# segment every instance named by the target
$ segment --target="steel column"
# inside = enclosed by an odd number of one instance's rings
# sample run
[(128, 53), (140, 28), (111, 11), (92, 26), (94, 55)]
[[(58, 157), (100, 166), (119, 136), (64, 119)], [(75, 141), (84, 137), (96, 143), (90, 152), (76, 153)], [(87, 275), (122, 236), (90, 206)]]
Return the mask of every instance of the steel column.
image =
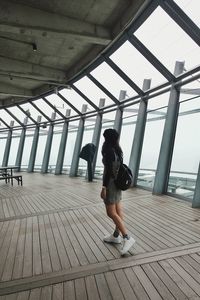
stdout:
[[(132, 171), (133, 175), (133, 181), (132, 186), (136, 186), (139, 169), (141, 156), (143, 143), (144, 136), (146, 124), (147, 112), (147, 104), (148, 102), (142, 99), (141, 99), (138, 112), (137, 120), (136, 124), (134, 137), (132, 147), (129, 163), (129, 166)], [(151, 80), (149, 79), (145, 79), (143, 83), (143, 90), (144, 92), (150, 89)]]
[[(82, 142), (84, 130), (84, 125), (85, 121), (84, 117), (81, 117), (79, 123), (76, 140), (73, 154), (72, 161), (71, 165), (70, 172), (69, 176), (72, 177), (77, 176), (78, 165), (79, 161), (79, 156), (81, 149)], [(87, 110), (87, 105), (83, 104), (82, 109), (82, 113), (85, 113)]]
[[(29, 173), (34, 171), (35, 160), (36, 156), (37, 148), (39, 136), (39, 132), (40, 128), (39, 125), (36, 125), (33, 139), (31, 150), (29, 161), (27, 173), (28, 171)], [(37, 121), (37, 123), (40, 123), (41, 121), (41, 116), (38, 116)]]
[(195, 208), (200, 208), (200, 164), (199, 162), (199, 167), (196, 181), (196, 185), (193, 199), (192, 203), (192, 207)]
[(19, 143), (18, 150), (15, 163), (15, 166), (19, 166), (18, 167), (17, 171), (19, 172), (21, 169), (21, 164), (23, 152), (25, 139), (26, 132), (26, 128), (25, 126), (26, 126), (28, 122), (28, 118), (27, 116), (24, 120), (24, 127), (23, 126), (22, 130)]
[[(47, 134), (47, 139), (46, 143), (45, 148), (43, 159), (41, 171), (41, 173), (47, 173), (48, 171), (48, 167), (50, 155), (52, 143), (53, 135), (54, 124), (52, 122), (49, 126), (48, 135)], [(51, 121), (52, 120), (56, 119), (55, 118), (55, 113), (52, 113)]]
[[(119, 135), (121, 134), (122, 120), (123, 113), (123, 109), (118, 107), (116, 111), (115, 119), (113, 128), (119, 133)], [(125, 90), (121, 90), (119, 96), (119, 102), (125, 99), (126, 95), (126, 91)]]
[[(93, 178), (94, 176), (95, 170), (97, 157), (99, 145), (101, 132), (102, 126), (102, 114), (100, 113), (98, 113), (96, 119), (95, 126), (93, 134), (92, 143), (96, 146), (96, 150), (93, 161), (92, 167), (93, 173)], [(99, 102), (99, 108), (101, 109), (105, 104), (105, 99), (101, 98)]]
[[(172, 85), (170, 93), (169, 101), (168, 106), (162, 140), (156, 172), (155, 176), (155, 180), (153, 190), (153, 194), (161, 194), (166, 193), (172, 158), (174, 144), (177, 122), (178, 118), (179, 106), (179, 98), (180, 92)], [(184, 62), (176, 62), (174, 74), (176, 76), (182, 73), (184, 68)]]
[(7, 139), (5, 148), (4, 153), (2, 165), (4, 167), (8, 165), (9, 156), (10, 152), (11, 143), (12, 139), (12, 134), (13, 130), (12, 128), (14, 125), (14, 121), (11, 121), (10, 124), (10, 130), (9, 128)]
[[(68, 128), (69, 122), (70, 121), (66, 120), (63, 126), (63, 129), (60, 143), (58, 155), (56, 165), (55, 171), (55, 175), (58, 175), (62, 173), (63, 164), (65, 152), (66, 145), (68, 133)], [(72, 110), (68, 109), (66, 111), (66, 117), (68, 118), (70, 115), (71, 111)]]

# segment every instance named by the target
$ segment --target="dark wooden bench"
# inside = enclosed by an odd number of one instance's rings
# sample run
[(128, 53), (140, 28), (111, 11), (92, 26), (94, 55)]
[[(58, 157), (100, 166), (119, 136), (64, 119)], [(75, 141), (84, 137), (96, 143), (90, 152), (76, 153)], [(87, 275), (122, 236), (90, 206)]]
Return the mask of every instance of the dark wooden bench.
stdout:
[(0, 176), (0, 180), (5, 180), (6, 184), (7, 183), (11, 181), (11, 185), (13, 185), (13, 179), (16, 179), (18, 183), (19, 186), (19, 182), (20, 183), (22, 187), (23, 182), (22, 179), (22, 175), (12, 175), (12, 176), (7, 174), (6, 176)]

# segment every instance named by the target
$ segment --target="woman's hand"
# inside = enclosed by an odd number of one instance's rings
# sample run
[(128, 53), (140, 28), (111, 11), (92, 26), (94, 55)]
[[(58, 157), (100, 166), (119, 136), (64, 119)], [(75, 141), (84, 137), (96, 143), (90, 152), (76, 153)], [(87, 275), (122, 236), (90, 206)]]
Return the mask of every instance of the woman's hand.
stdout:
[(100, 196), (104, 201), (106, 198), (106, 187), (102, 187), (101, 194), (100, 192)]

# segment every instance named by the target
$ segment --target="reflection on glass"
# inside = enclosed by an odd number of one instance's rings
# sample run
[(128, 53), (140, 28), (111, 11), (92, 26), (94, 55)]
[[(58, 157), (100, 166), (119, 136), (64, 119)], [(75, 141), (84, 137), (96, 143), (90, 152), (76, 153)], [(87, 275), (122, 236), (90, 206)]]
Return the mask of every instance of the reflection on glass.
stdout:
[(40, 133), (38, 143), (36, 154), (35, 162), (34, 171), (40, 171), (42, 166), (43, 158), (46, 144), (47, 138), (47, 134), (42, 135), (40, 131)]
[(191, 101), (180, 103), (180, 111), (178, 121), (174, 148), (171, 168), (168, 186), (168, 191), (189, 198), (193, 198), (197, 175), (198, 167), (200, 160), (200, 135), (197, 129), (200, 128), (200, 113), (199, 106), (200, 102), (195, 100), (191, 100)]
[[(15, 165), (15, 163), (17, 155), (18, 149), (20, 138), (21, 137), (16, 137), (12, 136), (10, 151), (10, 153), (8, 161), (8, 165)], [(20, 132), (19, 133), (20, 135)]]
[(73, 153), (76, 139), (77, 133), (77, 127), (76, 130), (72, 131), (69, 131), (68, 133), (66, 146), (64, 160), (62, 173), (69, 174), (71, 164), (72, 160)]
[(137, 38), (167, 67), (173, 74), (176, 61), (185, 61), (185, 68), (188, 70), (199, 64), (200, 50), (198, 45), (181, 29), (177, 23), (173, 21), (167, 13), (159, 6), (150, 16), (139, 28), (134, 34), (138, 37)]
[(22, 158), (21, 167), (23, 169), (27, 169), (29, 161), (32, 144), (33, 138), (32, 134), (31, 136), (29, 136), (26, 134), (24, 146)]
[(61, 137), (61, 133), (57, 134), (56, 135), (54, 131), (52, 142), (51, 150), (50, 155), (48, 168), (48, 172), (52, 173), (53, 172), (54, 174), (55, 170), (57, 159), (60, 143)]

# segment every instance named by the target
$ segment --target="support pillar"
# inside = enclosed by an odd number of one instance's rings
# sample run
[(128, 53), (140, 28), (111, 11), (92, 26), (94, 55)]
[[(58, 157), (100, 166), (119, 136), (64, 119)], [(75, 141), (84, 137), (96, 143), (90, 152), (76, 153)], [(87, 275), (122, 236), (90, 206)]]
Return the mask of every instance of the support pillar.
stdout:
[[(60, 144), (58, 154), (56, 165), (55, 171), (55, 175), (58, 175), (62, 173), (63, 164), (65, 152), (66, 145), (68, 133), (68, 128), (69, 122), (70, 121), (66, 120), (63, 126), (63, 129)], [(69, 117), (72, 110), (68, 109), (66, 111), (66, 117)]]
[(11, 144), (12, 138), (12, 134), (13, 130), (12, 128), (14, 125), (14, 121), (11, 121), (10, 123), (10, 127), (8, 133), (6, 144), (4, 152), (3, 160), (2, 165), (4, 167), (6, 167), (8, 164), (9, 157)]
[[(26, 131), (26, 127), (23, 127), (22, 130), (19, 143), (18, 150), (16, 158), (15, 165), (16, 166), (18, 167), (17, 171), (20, 172), (21, 168), (21, 164), (23, 152), (25, 140)], [(24, 120), (24, 125), (27, 125), (28, 121), (28, 117), (27, 116)]]
[[(84, 125), (85, 121), (84, 117), (81, 117), (78, 128), (76, 140), (73, 154), (71, 166), (69, 176), (72, 177), (77, 176), (78, 165), (79, 161), (79, 155), (81, 150), (81, 146), (83, 137), (84, 129)], [(84, 114), (87, 110), (87, 105), (84, 104), (82, 107), (82, 111), (80, 111)]]
[(200, 164), (199, 162), (199, 167), (196, 181), (196, 185), (193, 199), (192, 203), (192, 207), (195, 208), (200, 208)]
[[(93, 161), (92, 166), (92, 172), (94, 178), (94, 175), (96, 164), (97, 157), (99, 145), (101, 132), (102, 126), (102, 114), (100, 113), (98, 113), (96, 119), (95, 126), (93, 134), (92, 143), (96, 146), (96, 150)], [(105, 103), (105, 99), (101, 98), (99, 102), (99, 108), (100, 108), (104, 107)]]
[[(141, 99), (138, 112), (137, 120), (136, 124), (134, 137), (132, 147), (129, 164), (129, 168), (132, 170), (133, 176), (133, 181), (132, 186), (136, 186), (139, 170), (140, 163), (142, 150), (144, 136), (146, 124), (147, 110), (147, 104), (148, 102), (142, 99)], [(151, 84), (151, 80), (149, 79), (145, 79), (143, 83), (143, 90), (144, 92), (149, 89)]]
[[(39, 136), (39, 132), (40, 128), (39, 125), (36, 125), (36, 126), (33, 139), (31, 150), (29, 161), (28, 168), (27, 172), (32, 173), (30, 172), (34, 172), (34, 168), (36, 155), (38, 142)], [(41, 121), (41, 116), (38, 116), (37, 119), (37, 123), (40, 123)]]
[[(171, 164), (174, 144), (176, 129), (178, 117), (179, 109), (179, 100), (180, 92), (176, 88), (172, 86), (171, 88), (168, 106), (165, 123), (160, 151), (157, 167), (154, 184), (153, 191), (154, 194), (161, 194), (166, 193)], [(175, 76), (180, 75), (183, 71), (184, 66), (184, 62), (176, 62), (174, 74)]]
[[(41, 171), (41, 173), (46, 173), (48, 172), (48, 168), (50, 155), (52, 143), (53, 135), (54, 124), (52, 122), (49, 126), (49, 128), (47, 138), (44, 154), (43, 159)], [(53, 121), (55, 118), (55, 113), (52, 113), (51, 120)]]
[[(119, 137), (121, 133), (122, 122), (123, 110), (123, 109), (119, 107), (118, 107), (116, 111), (115, 119), (113, 128), (119, 133)], [(120, 101), (124, 100), (126, 95), (126, 91), (125, 90), (121, 90), (120, 93), (119, 97), (119, 101)]]

